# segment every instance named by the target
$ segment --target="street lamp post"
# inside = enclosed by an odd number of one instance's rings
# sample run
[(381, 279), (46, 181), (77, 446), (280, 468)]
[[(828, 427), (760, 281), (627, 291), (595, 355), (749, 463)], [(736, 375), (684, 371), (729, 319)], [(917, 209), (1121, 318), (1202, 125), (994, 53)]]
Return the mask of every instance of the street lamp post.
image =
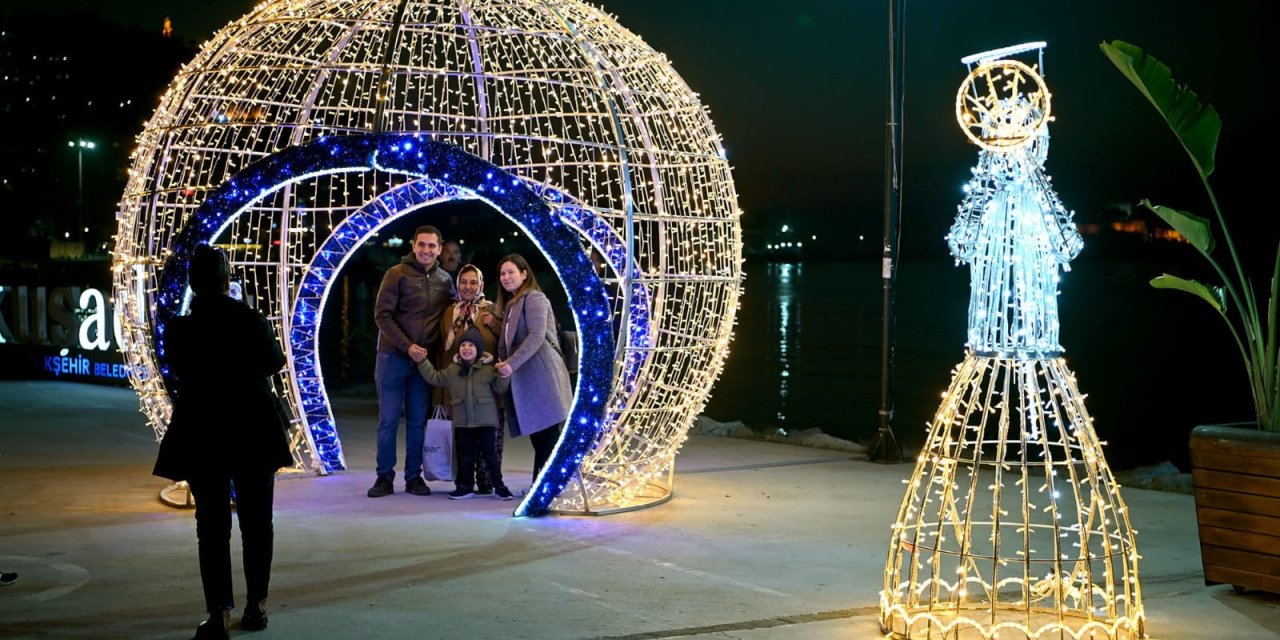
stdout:
[(85, 149), (93, 150), (96, 146), (94, 142), (82, 139), (68, 142), (68, 146), (77, 149), (78, 171), (77, 212), (77, 235), (83, 242), (85, 229), (84, 225), (83, 202), (83, 153)]
[(880, 424), (877, 434), (868, 450), (868, 458), (874, 462), (897, 463), (908, 461), (893, 431), (894, 417), (894, 390), (895, 322), (897, 261), (902, 198), (902, 136), (905, 29), (904, 24), (905, 0), (889, 0), (888, 101), (885, 152), (884, 216), (882, 255), (882, 342)]

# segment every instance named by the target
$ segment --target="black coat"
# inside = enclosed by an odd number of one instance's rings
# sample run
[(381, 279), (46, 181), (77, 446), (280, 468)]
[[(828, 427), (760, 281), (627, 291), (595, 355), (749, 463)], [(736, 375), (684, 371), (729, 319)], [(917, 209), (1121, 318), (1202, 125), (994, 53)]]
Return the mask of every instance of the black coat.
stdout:
[(173, 318), (166, 327), (164, 345), (170, 369), (176, 380), (174, 410), (156, 461), (153, 474), (175, 480), (188, 480), (194, 472), (221, 472), (232, 469), (275, 469), (293, 465), (286, 434), (288, 419), (269, 379), (287, 362), (269, 321), (249, 306), (225, 296), (195, 296), (188, 316)]

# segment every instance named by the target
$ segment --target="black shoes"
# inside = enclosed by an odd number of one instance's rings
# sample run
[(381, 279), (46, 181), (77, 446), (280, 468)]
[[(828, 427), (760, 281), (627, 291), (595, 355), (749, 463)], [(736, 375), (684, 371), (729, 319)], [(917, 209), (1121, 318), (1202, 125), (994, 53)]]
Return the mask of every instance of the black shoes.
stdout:
[(515, 499), (512, 493), (506, 486), (495, 489), (494, 496), (499, 499), (505, 501), (509, 501)]
[(463, 500), (472, 498), (476, 495), (473, 491), (463, 488), (457, 488), (448, 495), (449, 499), (454, 500)]
[(405, 491), (410, 494), (418, 496), (427, 496), (431, 495), (431, 491), (422, 477), (416, 477), (406, 482)]
[(0, 586), (6, 586), (12, 584), (17, 580), (18, 576), (17, 572), (4, 572), (0, 571)]
[[(209, 618), (198, 625), (192, 640), (229, 640), (230, 610), (223, 610), (216, 613), (210, 613)], [(265, 599), (248, 605), (240, 622), (240, 627), (247, 631), (260, 631), (266, 629), (268, 625), (268, 618), (265, 608)]]
[(393, 483), (390, 478), (379, 477), (371, 488), (367, 491), (367, 496), (371, 498), (377, 498), (386, 496), (394, 493)]
[(193, 637), (192, 640), (229, 640), (229, 610), (222, 610), (221, 612), (215, 613), (211, 613), (207, 620), (199, 624)]
[(240, 624), (241, 628), (248, 631), (260, 631), (266, 629), (268, 625), (268, 617), (265, 608), (265, 599), (255, 604), (249, 604), (246, 608), (245, 612), (241, 619)]
[[(379, 477), (371, 488), (367, 492), (368, 497), (373, 498), (383, 497), (394, 493), (393, 482), (391, 478)], [(431, 495), (431, 491), (422, 477), (417, 477), (407, 481), (405, 485), (405, 492), (417, 496), (427, 496)]]

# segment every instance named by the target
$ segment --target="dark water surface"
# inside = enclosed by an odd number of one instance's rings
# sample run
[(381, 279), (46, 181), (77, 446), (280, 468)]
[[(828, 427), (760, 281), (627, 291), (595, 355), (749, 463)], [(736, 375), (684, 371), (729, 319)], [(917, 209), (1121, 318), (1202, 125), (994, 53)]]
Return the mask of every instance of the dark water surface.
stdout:
[[(1063, 277), (1060, 301), (1063, 345), (1101, 439), (1110, 442), (1106, 452), (1112, 468), (1125, 468), (1169, 460), (1186, 470), (1188, 433), (1195, 425), (1251, 419), (1253, 412), (1243, 366), (1223, 322), (1203, 302), (1183, 293), (1150, 289), (1146, 282), (1168, 266), (1148, 261), (1089, 261), (1082, 256)], [(878, 262), (749, 264), (731, 354), (704, 413), (718, 420), (740, 420), (757, 430), (820, 428), (829, 434), (856, 441), (870, 440), (879, 425), (882, 290)], [(897, 290), (895, 392), (895, 433), (910, 449), (918, 448), (955, 366), (963, 359), (968, 297), (968, 269), (941, 261), (901, 264)]]

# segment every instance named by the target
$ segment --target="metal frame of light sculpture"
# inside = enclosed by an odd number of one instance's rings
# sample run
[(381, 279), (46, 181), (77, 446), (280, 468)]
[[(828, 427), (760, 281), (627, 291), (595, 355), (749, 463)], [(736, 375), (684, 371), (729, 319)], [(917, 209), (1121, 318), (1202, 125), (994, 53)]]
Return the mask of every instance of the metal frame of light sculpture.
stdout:
[[(965, 64), (976, 64), (957, 98), (957, 121), (963, 130), (983, 136), (978, 162), (947, 240), (958, 263), (970, 264), (969, 328), (965, 359), (957, 368), (933, 420), (892, 529), (881, 600), (881, 629), (893, 637), (965, 639), (1106, 638), (1114, 640), (1146, 637), (1135, 533), (1074, 377), (1061, 354), (1057, 302), (1059, 273), (1082, 250), (1081, 236), (1051, 187), (1043, 167), (1048, 148), (1048, 95), (1028, 95), (1017, 88), (1020, 83), (1045, 88), (1030, 66), (1003, 57), (1043, 49), (1044, 42), (966, 57)], [(978, 122), (967, 119), (960, 104), (996, 89), (973, 87), (974, 80), (1016, 88), (986, 105)]]
[[(458, 148), (508, 172), (536, 191), (599, 263), (615, 328), (612, 385), (605, 394), (604, 422), (583, 451), (575, 481), (546, 506), (556, 513), (603, 513), (655, 504), (670, 496), (674, 458), (724, 364), (742, 281), (740, 210), (723, 146), (704, 106), (663, 57), (601, 10), (576, 0), (272, 0), (219, 31), (178, 74), (137, 141), (118, 219), (113, 271), (124, 353), (143, 412), (159, 438), (172, 410), (152, 335), (160, 309), (160, 271), (175, 251), (177, 236), (213, 192), (254, 163), (323, 138), (380, 132), (413, 134)], [(345, 219), (416, 179), (383, 171), (360, 170), (304, 176), (254, 202), (213, 238), (226, 251), (246, 293), (287, 337), (296, 321), (294, 305), (316, 285), (306, 278), (324, 244)], [(325, 472), (334, 441), (316, 441), (300, 417), (319, 414), (319, 406), (303, 404), (298, 388), (320, 383), (296, 378), (291, 367), (273, 380), (300, 420), (292, 434), (297, 469)], [(288, 344), (290, 358), (313, 359), (314, 351)]]
[[(615, 274), (622, 274), (628, 269), (632, 270), (631, 291), (626, 318), (626, 342), (631, 348), (620, 352), (615, 382), (606, 413), (607, 422), (616, 423), (625, 416), (630, 402), (642, 380), (641, 376), (653, 343), (651, 334), (650, 295), (626, 250), (627, 242), (595, 212), (573, 201), (570, 196), (544, 185), (535, 187), (551, 205), (565, 223), (575, 228), (588, 240)], [(615, 500), (593, 500), (592, 491), (605, 487), (611, 492), (625, 491), (632, 486), (638, 495), (655, 485), (653, 474), (637, 474), (625, 466), (602, 463), (615, 457), (619, 451), (624, 451), (628, 441), (616, 437), (617, 430), (600, 430), (598, 440), (589, 448), (590, 454), (584, 463), (587, 471), (578, 478), (593, 477), (598, 480), (590, 486), (584, 482), (572, 483), (561, 496), (558, 512), (602, 515), (637, 508), (633, 505), (609, 508), (592, 507), (601, 502), (614, 505)], [(659, 486), (659, 493), (639, 506), (653, 506), (670, 498), (672, 466), (668, 465), (666, 483)]]
[(983, 149), (996, 152), (1015, 149), (1028, 143), (1051, 119), (1051, 95), (1038, 72), (1023, 62), (1003, 57), (1031, 51), (1040, 52), (1037, 68), (1043, 70), (1043, 54), (1044, 42), (1034, 42), (973, 55), (962, 59), (962, 63), (970, 66), (970, 73), (958, 90), (956, 101), (956, 118), (968, 139)]

